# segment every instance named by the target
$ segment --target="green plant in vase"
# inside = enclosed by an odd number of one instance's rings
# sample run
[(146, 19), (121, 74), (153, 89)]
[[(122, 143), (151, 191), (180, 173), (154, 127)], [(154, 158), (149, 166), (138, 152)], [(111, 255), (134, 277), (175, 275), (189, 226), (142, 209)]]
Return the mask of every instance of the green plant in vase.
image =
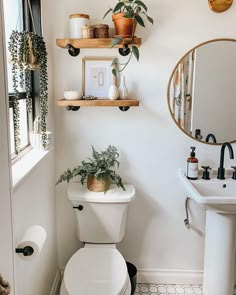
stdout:
[(135, 32), (137, 24), (145, 28), (145, 22), (144, 24), (143, 16), (153, 25), (153, 19), (147, 13), (148, 9), (146, 5), (143, 1), (139, 0), (118, 0), (118, 2), (113, 9), (111, 8), (105, 13), (104, 18), (111, 12), (113, 13), (112, 18), (115, 26), (116, 34), (111, 44), (111, 48), (120, 43), (124, 41), (125, 38), (129, 38), (128, 41), (126, 39), (123, 50), (128, 50), (128, 47), (130, 47), (130, 51), (128, 59), (125, 63), (119, 63), (118, 57), (114, 59), (112, 65), (114, 67), (112, 71), (116, 77), (126, 68), (130, 61), (133, 55), (138, 62), (140, 55), (138, 47), (134, 44)]
[(96, 151), (94, 147), (92, 147), (92, 157), (86, 161), (82, 161), (80, 165), (72, 169), (67, 169), (59, 178), (56, 184), (63, 182), (63, 181), (70, 182), (70, 180), (77, 176), (79, 176), (82, 186), (87, 180), (87, 186), (89, 190), (96, 191), (102, 191), (106, 192), (109, 188), (112, 181), (119, 187), (125, 190), (121, 177), (116, 173), (115, 169), (119, 167), (119, 161), (117, 160), (119, 156), (116, 147), (109, 145), (105, 150), (100, 152)]

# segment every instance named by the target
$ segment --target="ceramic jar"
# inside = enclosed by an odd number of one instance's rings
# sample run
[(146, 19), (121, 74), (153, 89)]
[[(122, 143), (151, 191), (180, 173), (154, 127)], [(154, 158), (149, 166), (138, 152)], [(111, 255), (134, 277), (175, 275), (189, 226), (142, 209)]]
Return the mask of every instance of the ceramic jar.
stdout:
[(70, 38), (82, 38), (82, 34), (81, 30), (83, 26), (88, 25), (90, 24), (89, 15), (83, 14), (71, 14), (70, 17)]

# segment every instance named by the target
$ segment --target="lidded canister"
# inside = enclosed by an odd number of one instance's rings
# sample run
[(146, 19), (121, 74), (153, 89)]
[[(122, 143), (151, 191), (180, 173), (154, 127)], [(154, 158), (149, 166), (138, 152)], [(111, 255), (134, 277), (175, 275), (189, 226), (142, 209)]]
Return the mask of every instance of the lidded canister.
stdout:
[(88, 25), (90, 24), (89, 15), (85, 14), (71, 14), (69, 18), (70, 18), (70, 38), (82, 38), (81, 28), (86, 25)]

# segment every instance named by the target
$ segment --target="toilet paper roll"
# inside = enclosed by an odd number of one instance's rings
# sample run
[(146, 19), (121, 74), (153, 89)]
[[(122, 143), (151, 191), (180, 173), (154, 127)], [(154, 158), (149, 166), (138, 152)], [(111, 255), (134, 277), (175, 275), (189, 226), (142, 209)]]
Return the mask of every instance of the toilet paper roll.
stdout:
[(29, 227), (24, 234), (17, 248), (23, 248), (28, 246), (32, 247), (34, 251), (32, 255), (30, 256), (26, 256), (20, 255), (22, 258), (27, 259), (32, 259), (35, 257), (39, 256), (45, 242), (47, 235), (45, 230), (42, 226), (36, 225), (32, 225), (34, 226)]

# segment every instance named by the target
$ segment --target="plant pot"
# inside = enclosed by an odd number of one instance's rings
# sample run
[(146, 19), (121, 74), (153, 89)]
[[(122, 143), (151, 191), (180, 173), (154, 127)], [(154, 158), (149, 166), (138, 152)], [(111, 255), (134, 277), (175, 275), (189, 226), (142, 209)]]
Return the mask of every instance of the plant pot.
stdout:
[(136, 20), (135, 20), (131, 18), (127, 18), (123, 17), (124, 15), (124, 13), (118, 13), (112, 15), (112, 19), (114, 23), (116, 32), (116, 35), (124, 38), (128, 38), (133, 36), (136, 28), (137, 23)]
[[(23, 53), (21, 57), (18, 54), (16, 64), (19, 68), (21, 64), (22, 65), (24, 70), (25, 69), (34, 70), (38, 69), (40, 65), (39, 64), (38, 60), (34, 53), (33, 48), (32, 38), (30, 36), (27, 41), (24, 42), (28, 42), (28, 46), (27, 43), (23, 43), (22, 46), (24, 48), (28, 47), (28, 51), (26, 54), (26, 49), (23, 49)], [(13, 64), (13, 60), (11, 55), (9, 55), (8, 59), (8, 63)]]
[(39, 68), (39, 64), (37, 59), (35, 55), (34, 54), (33, 49), (33, 45), (31, 37), (29, 37), (28, 42), (29, 51), (28, 54), (24, 53), (22, 62), (25, 68), (29, 67), (30, 70), (34, 70)]
[(106, 179), (106, 180), (103, 178), (99, 178), (99, 179), (91, 175), (92, 176), (88, 176), (87, 182), (87, 186), (88, 190), (96, 192), (104, 192), (108, 190), (110, 185), (110, 180)]

